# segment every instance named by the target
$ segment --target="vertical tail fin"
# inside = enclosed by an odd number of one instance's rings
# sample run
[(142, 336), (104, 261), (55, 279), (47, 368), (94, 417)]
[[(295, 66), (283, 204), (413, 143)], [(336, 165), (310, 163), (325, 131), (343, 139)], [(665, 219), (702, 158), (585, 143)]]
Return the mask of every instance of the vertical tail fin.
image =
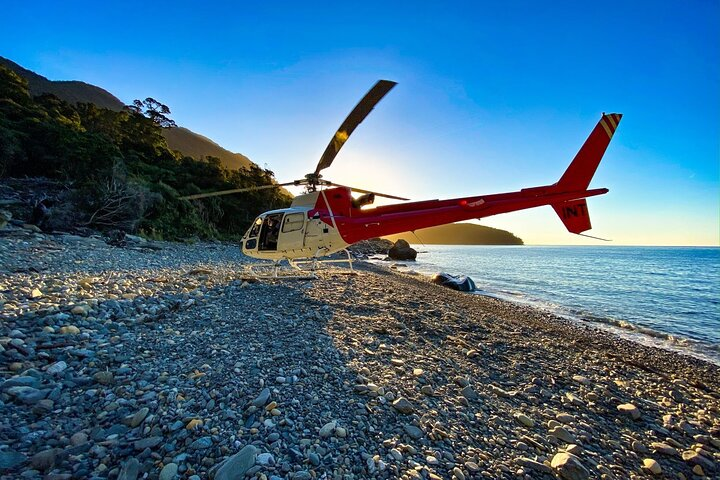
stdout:
[[(604, 114), (587, 139), (569, 166), (555, 186), (556, 189), (562, 192), (581, 192), (587, 189), (622, 117), (622, 114)], [(551, 205), (569, 232), (579, 234), (592, 228), (591, 224), (586, 199), (580, 198)]]
[(587, 204), (585, 199), (567, 201), (560, 203), (551, 205), (569, 232), (579, 234), (592, 228), (591, 225)]
[(622, 117), (622, 114), (604, 114), (585, 142), (569, 166), (556, 185), (561, 191), (581, 191), (587, 189), (596, 170)]

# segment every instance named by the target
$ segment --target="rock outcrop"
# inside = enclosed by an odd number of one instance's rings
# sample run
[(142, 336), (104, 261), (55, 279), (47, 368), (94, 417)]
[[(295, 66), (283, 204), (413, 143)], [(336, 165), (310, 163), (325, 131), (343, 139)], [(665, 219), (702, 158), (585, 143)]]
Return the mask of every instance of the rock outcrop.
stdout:
[(393, 260), (399, 260), (404, 261), (411, 260), (415, 260), (417, 256), (417, 251), (410, 247), (409, 243), (402, 239), (398, 239), (392, 247), (388, 252), (388, 256)]

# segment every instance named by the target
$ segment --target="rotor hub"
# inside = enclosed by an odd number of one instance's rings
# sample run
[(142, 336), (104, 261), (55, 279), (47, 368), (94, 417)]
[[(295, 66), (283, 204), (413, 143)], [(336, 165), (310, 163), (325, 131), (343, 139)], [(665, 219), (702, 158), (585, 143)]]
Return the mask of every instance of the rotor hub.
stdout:
[(310, 173), (304, 176), (307, 183), (308, 189), (310, 191), (315, 191), (317, 186), (321, 184), (322, 175), (318, 173)]

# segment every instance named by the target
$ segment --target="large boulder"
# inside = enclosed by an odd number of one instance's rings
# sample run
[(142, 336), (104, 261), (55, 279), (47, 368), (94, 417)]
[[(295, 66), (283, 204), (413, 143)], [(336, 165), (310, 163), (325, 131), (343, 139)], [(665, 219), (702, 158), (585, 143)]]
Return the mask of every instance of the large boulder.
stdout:
[(398, 239), (392, 247), (388, 252), (389, 257), (394, 260), (400, 260), (404, 261), (411, 260), (415, 260), (417, 256), (417, 251), (410, 247), (409, 243), (402, 239)]
[(473, 280), (467, 276), (456, 276), (440, 272), (442, 273), (435, 274), (432, 278), (433, 283), (444, 286), (451, 289), (464, 292), (471, 292), (477, 289)]

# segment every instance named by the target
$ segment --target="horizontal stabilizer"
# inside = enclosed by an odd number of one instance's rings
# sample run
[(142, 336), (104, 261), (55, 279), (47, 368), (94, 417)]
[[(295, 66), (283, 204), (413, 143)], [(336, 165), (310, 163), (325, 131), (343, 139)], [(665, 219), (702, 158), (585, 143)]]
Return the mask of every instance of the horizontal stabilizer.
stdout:
[(578, 199), (555, 204), (552, 204), (552, 207), (558, 215), (569, 232), (579, 234), (592, 228), (591, 225), (587, 204), (585, 199)]

